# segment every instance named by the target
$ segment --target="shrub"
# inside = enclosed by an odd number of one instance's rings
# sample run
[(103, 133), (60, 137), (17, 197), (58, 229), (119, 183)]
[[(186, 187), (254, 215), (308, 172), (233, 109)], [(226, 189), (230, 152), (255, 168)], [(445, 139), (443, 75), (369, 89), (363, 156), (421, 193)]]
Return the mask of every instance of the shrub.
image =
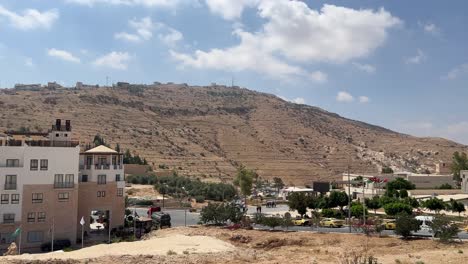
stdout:
[(233, 204), (227, 203), (216, 204), (214, 203), (210, 203), (202, 209), (200, 213), (200, 223), (207, 224), (211, 223), (217, 225), (225, 224), (228, 220), (234, 223), (239, 223), (243, 215), (240, 208)]
[(430, 226), (432, 230), (431, 232), (440, 239), (440, 241), (444, 243), (450, 242), (454, 239), (453, 238), (457, 236), (458, 232), (458, 227), (455, 223), (451, 223), (451, 221), (444, 215), (436, 215), (433, 221), (428, 225)]
[(401, 213), (397, 216), (396, 221), (396, 227), (394, 231), (397, 235), (403, 236), (403, 238), (407, 238), (411, 236), (411, 232), (417, 232), (420, 228), (420, 226), (419, 221), (412, 216), (408, 214), (404, 213)]
[(273, 229), (278, 226), (280, 226), (284, 225), (284, 219), (280, 217), (272, 216), (268, 217), (263, 217), (261, 220), (261, 224), (269, 227)]
[(177, 253), (176, 252), (172, 250), (168, 250), (167, 253), (167, 255), (177, 255)]
[(321, 214), (324, 217), (334, 218), (338, 218), (340, 219), (344, 218), (344, 216), (342, 212), (338, 210), (332, 209), (322, 209)]
[(451, 189), (453, 188), (452, 185), (448, 184), (449, 183), (445, 183), (443, 184), (438, 187), (435, 188), (437, 189)]
[[(355, 204), (352, 204), (350, 209), (351, 211), (351, 215), (358, 218), (363, 216), (364, 210), (364, 208), (362, 204), (358, 203), (353, 203)], [(366, 210), (366, 215), (368, 215), (367, 208)]]
[(153, 201), (151, 200), (142, 200), (138, 199), (135, 201), (135, 205), (144, 206), (151, 206), (153, 205)]
[(196, 196), (195, 199), (197, 203), (204, 203), (205, 201), (205, 197), (203, 196)]
[(385, 214), (393, 216), (403, 212), (409, 215), (412, 213), (412, 208), (410, 205), (400, 202), (395, 202), (391, 203), (384, 205)]

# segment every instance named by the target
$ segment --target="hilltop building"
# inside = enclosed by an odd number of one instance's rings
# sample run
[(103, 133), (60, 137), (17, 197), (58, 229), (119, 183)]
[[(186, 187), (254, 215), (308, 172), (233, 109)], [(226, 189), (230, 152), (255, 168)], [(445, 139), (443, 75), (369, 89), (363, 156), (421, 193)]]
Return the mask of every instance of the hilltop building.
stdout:
[(20, 227), (21, 247), (22, 252), (36, 252), (44, 242), (49, 242), (53, 239), (69, 239), (73, 245), (81, 238), (81, 228), (80, 221), (83, 216), (85, 222), (84, 229), (88, 237), (95, 236), (108, 233), (109, 223), (111, 229), (123, 225), (124, 213), (124, 180), (122, 155), (102, 145), (87, 151), (81, 150), (79, 142), (73, 139), (71, 122), (67, 119), (64, 124), (58, 118), (48, 133), (20, 132), (14, 132), (10, 131), (0, 135), (0, 252), (5, 250), (13, 240), (19, 243), (19, 238), (12, 238), (12, 233)]

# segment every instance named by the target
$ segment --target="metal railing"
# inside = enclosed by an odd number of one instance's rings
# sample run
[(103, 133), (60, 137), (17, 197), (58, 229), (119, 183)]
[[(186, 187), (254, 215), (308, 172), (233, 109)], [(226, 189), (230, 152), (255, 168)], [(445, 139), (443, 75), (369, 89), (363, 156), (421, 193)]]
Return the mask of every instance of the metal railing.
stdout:
[(54, 182), (54, 188), (74, 188), (74, 182)]
[(17, 188), (17, 184), (15, 183), (5, 183), (4, 188), (4, 190), (16, 190)]

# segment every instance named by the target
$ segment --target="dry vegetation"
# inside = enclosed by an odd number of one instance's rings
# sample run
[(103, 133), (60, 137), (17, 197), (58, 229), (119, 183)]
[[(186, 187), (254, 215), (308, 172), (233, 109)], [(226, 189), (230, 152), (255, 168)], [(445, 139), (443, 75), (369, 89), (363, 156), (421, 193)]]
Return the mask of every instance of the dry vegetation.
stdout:
[[(204, 246), (203, 237), (219, 238), (218, 243), (226, 242), (232, 244), (235, 248), (226, 247), (226, 250), (215, 253), (200, 253), (190, 249), (193, 245), (189, 242), (185, 243), (186, 249), (180, 246), (169, 251), (165, 248), (158, 254), (145, 254), (144, 250), (132, 253), (132, 255), (125, 254), (100, 257), (90, 259), (68, 260), (61, 263), (159, 263), (267, 263), (353, 263), (357, 259), (372, 256), (376, 258), (378, 263), (389, 264), (405, 263), (409, 264), (424, 263), (465, 263), (468, 252), (468, 245), (459, 243), (447, 245), (429, 240), (420, 240), (406, 241), (392, 237), (367, 237), (363, 235), (333, 234), (327, 234), (303, 232), (275, 232), (244, 230), (231, 231), (226, 229), (199, 227), (197, 228), (180, 228), (166, 229), (152, 233), (147, 239), (151, 240), (158, 237), (167, 238), (167, 243), (171, 243), (171, 238), (176, 236), (185, 235), (196, 238), (200, 236), (199, 249)], [(16, 260), (9, 263), (27, 263)], [(43, 263), (41, 262), (26, 262), (30, 263)], [(52, 260), (46, 263), (54, 263)]]
[(160, 164), (167, 165), (172, 170), (210, 180), (222, 176), (234, 176), (236, 165), (243, 164), (257, 170), (260, 175), (267, 178), (282, 177), (285, 183), (305, 184), (317, 179), (336, 178), (344, 171), (349, 159), (353, 172), (377, 172), (382, 165), (391, 165), (405, 170), (433, 169), (433, 162), (441, 160), (448, 161), (455, 150), (466, 150), (466, 147), (447, 140), (435, 138), (418, 138), (396, 133), (383, 128), (347, 119), (315, 107), (289, 103), (274, 96), (238, 88), (216, 87), (190, 87), (186, 85), (153, 85), (143, 89), (105, 88), (80, 90), (38, 91), (0, 91), (0, 102), (2, 109), (0, 116), (0, 130), (26, 128), (46, 131), (54, 118), (71, 119), (76, 137), (85, 142), (91, 140), (99, 132), (110, 144), (120, 143), (123, 149), (129, 148), (148, 160), (157, 171)]

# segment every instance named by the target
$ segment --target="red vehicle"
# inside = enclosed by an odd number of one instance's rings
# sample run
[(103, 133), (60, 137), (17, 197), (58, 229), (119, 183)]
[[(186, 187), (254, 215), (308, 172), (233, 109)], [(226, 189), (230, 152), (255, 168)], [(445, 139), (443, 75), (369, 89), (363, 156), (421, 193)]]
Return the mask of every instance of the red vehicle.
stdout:
[(155, 212), (161, 212), (161, 207), (157, 206), (158, 207), (150, 207), (148, 211), (147, 212), (148, 217), (151, 218), (152, 214)]

